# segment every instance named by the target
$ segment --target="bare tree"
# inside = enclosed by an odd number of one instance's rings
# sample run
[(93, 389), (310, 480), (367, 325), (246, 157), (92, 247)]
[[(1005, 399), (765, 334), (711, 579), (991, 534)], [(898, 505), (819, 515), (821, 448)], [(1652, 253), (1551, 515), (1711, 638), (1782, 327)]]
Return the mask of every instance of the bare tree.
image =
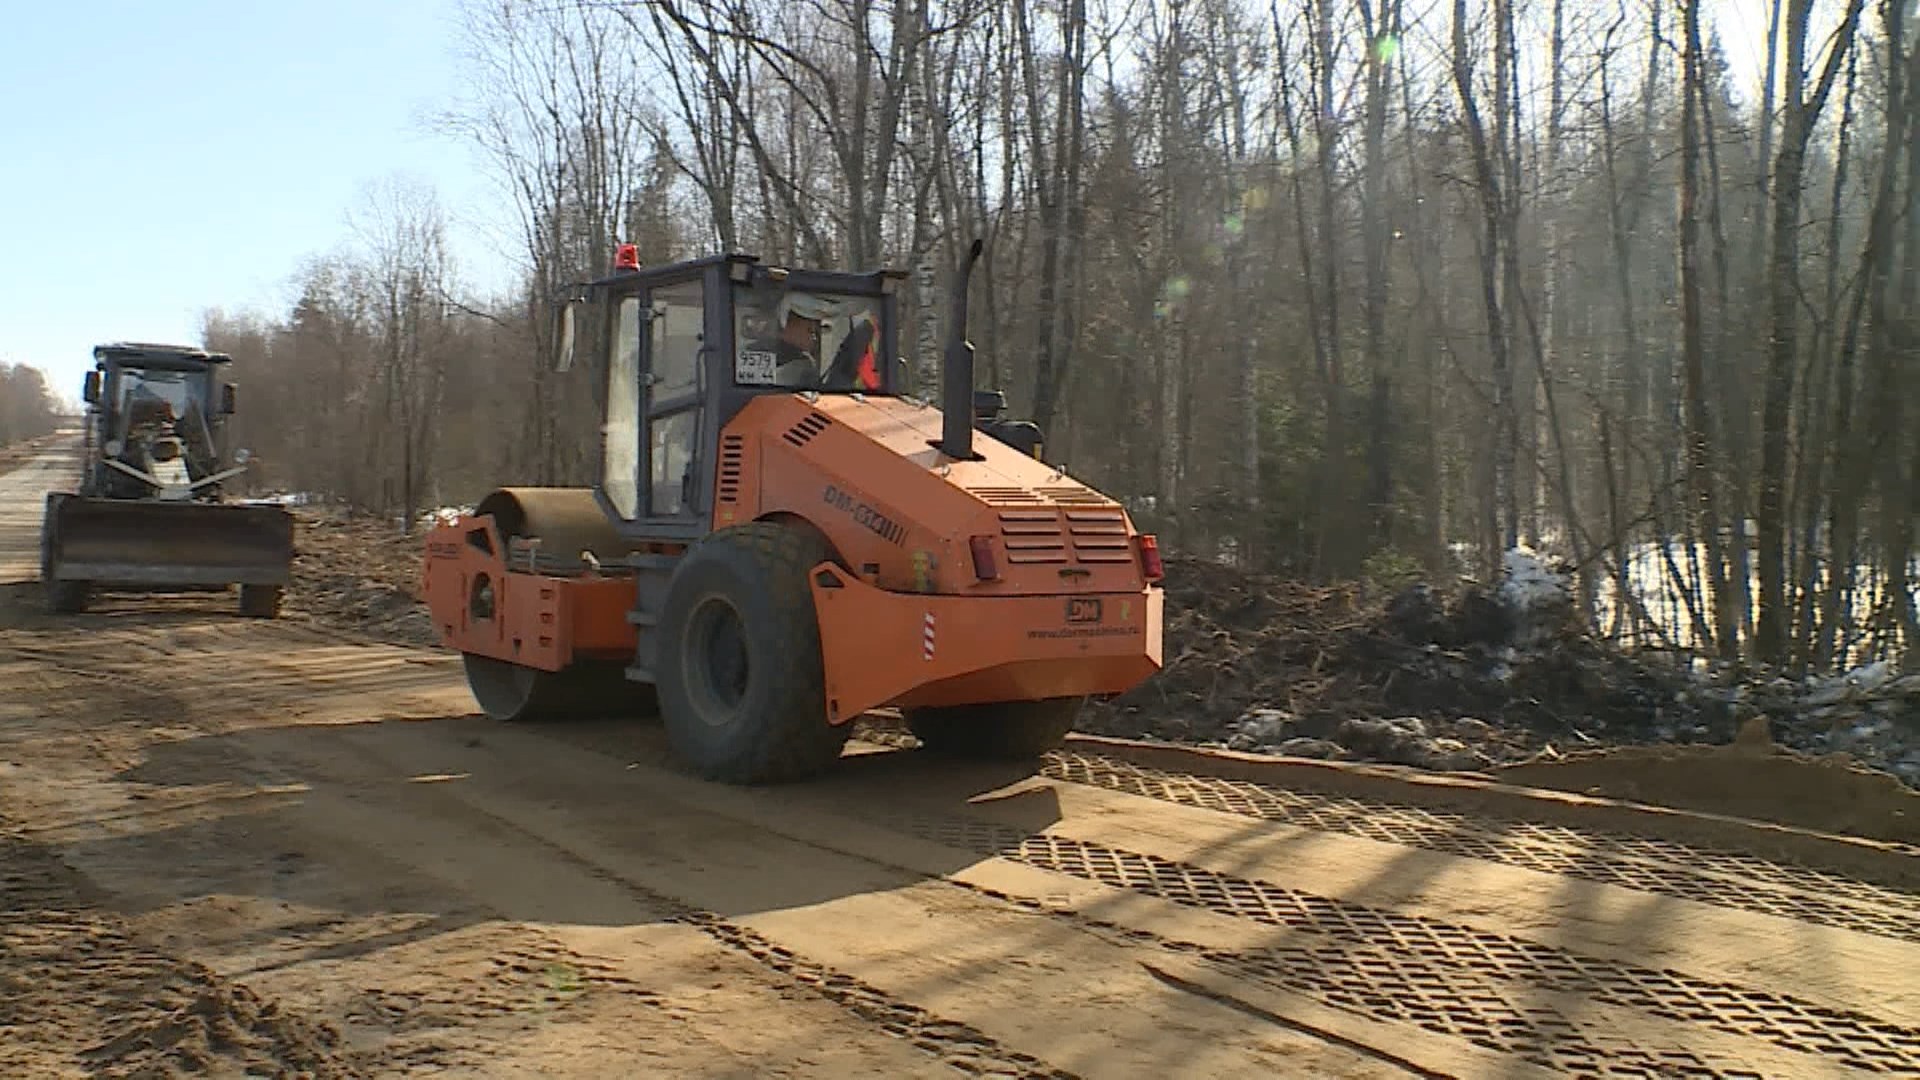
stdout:
[[(1476, 189), (1483, 218), (1480, 260), (1481, 293), (1492, 365), (1494, 431), (1491, 458), (1491, 495), (1482, 543), (1488, 563), (1496, 562), (1496, 552), (1514, 547), (1519, 541), (1518, 505), (1514, 477), (1518, 452), (1513, 370), (1510, 350), (1509, 317), (1501, 300), (1499, 282), (1503, 245), (1512, 242), (1505, 232), (1509, 217), (1504, 181), (1495, 159), (1506, 148), (1489, 144), (1481, 115), (1468, 34), (1466, 0), (1455, 0), (1453, 16), (1453, 77), (1471, 150)], [(1497, 80), (1496, 115), (1506, 116), (1507, 79), (1503, 73)], [(1496, 68), (1505, 73), (1505, 50), (1496, 49)], [(1498, 130), (1505, 135), (1504, 119)], [(1495, 37), (1505, 40), (1504, 30)], [(1505, 21), (1496, 14), (1496, 24)]]
[[(1780, 643), (1823, 666), (1898, 649), (1916, 635), (1908, 574), (1920, 456), (1903, 387), (1914, 377), (1914, 128), (1905, 0), (1880, 0), (1878, 28), (1861, 28), (1867, 0), (1775, 0), (1779, 83), (1744, 95), (1713, 42), (1734, 9), (1700, 2), (1253, 0), (1016, 0), (466, 0), (469, 85), (449, 123), (502, 185), (522, 277), (497, 297), (460, 296), (430, 268), (387, 265), (362, 245), (303, 268), (292, 307), (277, 317), (226, 316), (208, 328), (251, 356), (249, 428), (274, 474), (386, 509), (496, 481), (588, 482), (596, 454), (591, 380), (551, 374), (551, 300), (562, 284), (603, 270), (614, 242), (633, 240), (650, 263), (722, 246), (797, 265), (915, 270), (902, 298), (901, 349), (929, 376), (940, 330), (938, 273), (967, 237), (989, 238), (973, 297), (982, 375), (1046, 428), (1048, 457), (1124, 499), (1174, 547), (1319, 579), (1398, 579), (1411, 553), (1434, 574), (1496, 567), (1503, 548), (1525, 541), (1573, 558), (1597, 625), (1630, 639), (1779, 658)], [(1747, 568), (1746, 519), (1762, 521), (1758, 575)], [(455, 352), (476, 380), (435, 375)], [(1758, 581), (1762, 626), (1751, 625), (1748, 578)]]
[(368, 443), (369, 467), (376, 475), (398, 473), (384, 490), (386, 506), (398, 506), (405, 531), (412, 531), (415, 516), (431, 486), (434, 438), (445, 381), (447, 352), (445, 297), (450, 287), (444, 216), (431, 189), (391, 179), (370, 190), (353, 224), (363, 250), (362, 280), (368, 294), (379, 358), (377, 376), (381, 390), (381, 406)]
[[(1787, 527), (1785, 510), (1790, 415), (1796, 367), (1799, 363), (1800, 265), (1800, 219), (1808, 142), (1850, 49), (1864, 0), (1849, 0), (1811, 96), (1806, 91), (1806, 50), (1813, 0), (1787, 0), (1784, 103), (1781, 137), (1772, 178), (1772, 250), (1769, 262), (1769, 300), (1771, 328), (1766, 370), (1758, 517), (1760, 609), (1755, 646), (1761, 659), (1778, 663), (1786, 658), (1788, 608), (1785, 596)], [(1734, 541), (1745, 545), (1743, 528)]]

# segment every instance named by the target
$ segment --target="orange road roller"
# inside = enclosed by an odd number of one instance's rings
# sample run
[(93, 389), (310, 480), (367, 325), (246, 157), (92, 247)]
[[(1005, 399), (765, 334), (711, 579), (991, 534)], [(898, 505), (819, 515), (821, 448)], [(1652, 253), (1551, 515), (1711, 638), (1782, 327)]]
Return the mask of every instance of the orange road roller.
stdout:
[(673, 752), (704, 777), (744, 784), (792, 780), (829, 767), (858, 715), (895, 706), (929, 750), (981, 757), (1030, 758), (1060, 744), (1088, 697), (1126, 692), (1161, 666), (1162, 569), (1155, 537), (1137, 532), (1123, 506), (1044, 462), (1034, 425), (1000, 419), (998, 394), (975, 392), (964, 300), (977, 242), (957, 272), (940, 407), (909, 395), (898, 355), (897, 272), (858, 274), (781, 268), (741, 255), (644, 268), (624, 244), (613, 275), (580, 287), (560, 311), (560, 369), (572, 369), (577, 330), (602, 402), (603, 456), (594, 488), (502, 488), (426, 538), (424, 583), (441, 640), (463, 654), (472, 694), (488, 716), (515, 721), (567, 713), (656, 712), (662, 717)]

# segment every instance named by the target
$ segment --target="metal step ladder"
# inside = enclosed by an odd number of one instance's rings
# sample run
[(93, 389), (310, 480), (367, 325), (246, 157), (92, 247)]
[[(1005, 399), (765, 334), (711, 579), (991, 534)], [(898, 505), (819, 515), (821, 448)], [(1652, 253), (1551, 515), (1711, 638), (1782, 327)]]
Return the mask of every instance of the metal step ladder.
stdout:
[(624, 670), (628, 680), (653, 684), (656, 680), (658, 637), (656, 631), (661, 619), (673, 570), (683, 556), (679, 554), (632, 554), (624, 562), (634, 569), (636, 581), (635, 607), (626, 614), (627, 622), (636, 628), (637, 648), (634, 662)]

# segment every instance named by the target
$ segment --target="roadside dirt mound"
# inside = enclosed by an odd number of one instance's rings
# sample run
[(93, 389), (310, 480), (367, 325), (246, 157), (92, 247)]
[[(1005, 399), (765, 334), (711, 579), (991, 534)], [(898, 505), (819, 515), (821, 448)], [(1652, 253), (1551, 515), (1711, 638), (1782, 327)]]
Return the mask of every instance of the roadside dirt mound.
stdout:
[(1765, 734), (1765, 720), (1755, 720), (1730, 744), (1718, 746), (1640, 746), (1581, 753), (1556, 761), (1540, 761), (1497, 769), (1499, 779), (1524, 785), (1745, 818), (1905, 844), (1920, 844), (1920, 794), (1890, 775), (1863, 769), (1843, 753), (1812, 757), (1773, 745)]
[(152, 948), (127, 931), (117, 918), (88, 904), (84, 883), (42, 847), (0, 835), (0, 1075), (12, 1077), (67, 1075), (77, 1061), (90, 1075), (147, 1080), (215, 1076), (304, 1076), (321, 1080), (358, 1075), (339, 1054), (337, 1032), (295, 1017), (208, 969)]
[(438, 640), (419, 592), (421, 553), (420, 538), (404, 535), (390, 521), (329, 507), (295, 507), (297, 555), (285, 606), (289, 614), (384, 641), (415, 646), (434, 646)]
[(1907, 736), (1916, 729), (1908, 681), (1877, 670), (1819, 683), (1811, 692), (1782, 679), (1741, 681), (1735, 673), (1696, 674), (1677, 660), (1623, 651), (1591, 635), (1545, 590), (1470, 590), (1444, 600), (1421, 585), (1373, 602), (1356, 587), (1316, 588), (1191, 559), (1168, 560), (1165, 669), (1134, 692), (1090, 708), (1079, 727), (1088, 733), (1206, 745), (1285, 756), (1491, 773), (1511, 782), (1900, 842), (1920, 842), (1920, 804)]
[(1431, 768), (1474, 768), (1527, 759), (1545, 750), (1672, 740), (1724, 741), (1734, 733), (1731, 714), (1685, 701), (1685, 673), (1605, 647), (1568, 624), (1548, 623), (1531, 631), (1543, 639), (1516, 650), (1512, 614), (1491, 596), (1473, 590), (1447, 602), (1420, 586), (1385, 603), (1368, 601), (1356, 586), (1317, 588), (1196, 560), (1168, 560), (1165, 670), (1141, 688), (1092, 710), (1084, 727), (1098, 734), (1208, 742), (1314, 757), (1385, 761)]
[[(219, 984), (211, 972), (192, 964), (173, 973), (157, 999), (143, 1002), (147, 1016), (106, 1042), (87, 1050), (82, 1056), (101, 1076), (134, 1078), (191, 1077), (226, 1074), (289, 1075), (317, 1078), (356, 1076), (358, 1072), (333, 1058), (338, 1034), (287, 1015), (243, 986)], [(180, 1002), (162, 1015), (159, 1011), (176, 1001)]]

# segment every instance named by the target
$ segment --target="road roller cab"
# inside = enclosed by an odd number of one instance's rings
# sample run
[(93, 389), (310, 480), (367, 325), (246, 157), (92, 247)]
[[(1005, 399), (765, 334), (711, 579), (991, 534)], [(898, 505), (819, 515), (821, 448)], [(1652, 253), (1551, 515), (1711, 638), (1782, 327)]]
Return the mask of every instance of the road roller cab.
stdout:
[(603, 409), (600, 481), (591, 489), (503, 488), (427, 538), (425, 592), (442, 640), (464, 654), (476, 699), (490, 716), (519, 720), (570, 710), (660, 712), (675, 752), (705, 775), (741, 783), (788, 779), (816, 771), (836, 758), (853, 719), (874, 707), (897, 706), (929, 748), (973, 755), (1030, 756), (1059, 744), (1086, 698), (1129, 690), (1160, 667), (1160, 560), (1153, 537), (1137, 534), (1122, 506), (1044, 462), (1032, 428), (976, 414), (964, 295), (977, 244), (958, 275), (941, 408), (909, 394), (897, 350), (896, 275), (788, 270), (734, 255), (641, 270), (626, 246), (614, 275), (584, 286), (561, 318), (561, 367), (596, 382)]

